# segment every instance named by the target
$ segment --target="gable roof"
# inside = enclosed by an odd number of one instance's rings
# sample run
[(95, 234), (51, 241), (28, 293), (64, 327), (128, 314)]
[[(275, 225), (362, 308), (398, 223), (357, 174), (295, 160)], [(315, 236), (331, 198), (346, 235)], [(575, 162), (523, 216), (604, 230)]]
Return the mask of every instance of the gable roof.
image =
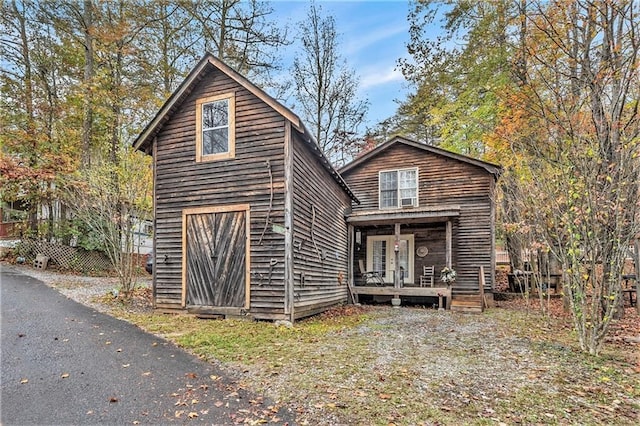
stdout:
[(372, 149), (341, 168), (338, 173), (344, 174), (358, 166), (367, 162), (372, 158), (384, 152), (391, 147), (397, 144), (403, 144), (432, 153), (469, 164), (482, 168), (492, 175), (497, 180), (502, 170), (501, 166), (456, 153), (436, 147), (417, 142), (402, 136), (396, 136)]
[(309, 146), (322, 165), (343, 190), (357, 203), (359, 202), (342, 177), (331, 164), (324, 154), (311, 134), (297, 115), (219, 59), (207, 52), (163, 105), (154, 117), (132, 143), (134, 149), (150, 154), (154, 138), (161, 130), (165, 122), (169, 120), (173, 114), (201, 80), (205, 77), (208, 71), (212, 67), (216, 68), (267, 104), (291, 123), (293, 128)]

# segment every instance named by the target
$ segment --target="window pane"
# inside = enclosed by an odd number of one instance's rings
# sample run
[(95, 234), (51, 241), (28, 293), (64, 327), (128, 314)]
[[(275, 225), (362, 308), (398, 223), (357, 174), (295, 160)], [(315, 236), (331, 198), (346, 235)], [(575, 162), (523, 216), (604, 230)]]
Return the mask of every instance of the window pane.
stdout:
[(380, 196), (381, 204), (380, 202), (381, 207), (385, 208), (386, 207), (397, 207), (398, 205), (397, 196), (397, 192), (394, 188), (393, 190), (389, 190), (381, 191)]
[(409, 274), (409, 270), (408, 245), (408, 240), (399, 240), (399, 265), (401, 269), (404, 273), (403, 277), (408, 279)]
[(417, 199), (417, 175), (416, 170), (400, 170), (399, 173), (399, 191), (401, 199)]
[(416, 170), (400, 170), (399, 173), (399, 181), (400, 179), (399, 188), (401, 189), (416, 188)]
[(410, 198), (416, 198), (416, 189), (414, 188), (412, 189), (401, 189), (400, 192), (400, 197), (401, 199)]
[(374, 240), (373, 243), (373, 270), (380, 272), (383, 277), (386, 275), (386, 241), (382, 240)]
[(396, 171), (389, 171), (385, 172), (380, 172), (380, 204), (381, 208), (397, 207), (398, 204), (397, 199), (397, 191), (398, 185), (397, 179), (398, 175)]
[(220, 153), (228, 152), (228, 128), (218, 128), (220, 129), (209, 130), (203, 131), (203, 140), (202, 155), (208, 155)]
[(380, 175), (380, 187), (381, 191), (388, 190), (397, 190), (397, 174), (395, 170), (390, 172), (382, 172)]
[(227, 99), (204, 104), (202, 107), (202, 121), (203, 129), (208, 129), (228, 126), (228, 101)]

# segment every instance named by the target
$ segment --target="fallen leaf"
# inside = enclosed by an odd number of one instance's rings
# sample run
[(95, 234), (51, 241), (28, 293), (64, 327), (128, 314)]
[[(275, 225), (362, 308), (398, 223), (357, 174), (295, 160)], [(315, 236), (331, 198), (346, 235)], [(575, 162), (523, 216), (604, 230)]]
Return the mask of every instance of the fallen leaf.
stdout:
[(188, 415), (189, 418), (194, 418), (198, 417), (198, 413), (196, 412), (190, 412)]
[(136, 425), (140, 424), (140, 422), (136, 420), (137, 421), (133, 421), (132, 424)]
[(28, 383), (28, 379), (23, 379), (19, 382), (22, 384), (24, 384)]
[(67, 378), (69, 377), (69, 373), (65, 373), (61, 375), (61, 378)]
[(191, 404), (194, 405), (192, 404), (197, 404), (200, 402), (196, 399), (192, 399)]
[(215, 381), (220, 379), (220, 377), (215, 375), (211, 375), (209, 376), (211, 380)]
[(151, 372), (146, 372), (142, 373), (143, 376), (147, 376), (151, 375)]
[(221, 401), (217, 401), (213, 404), (217, 407), (222, 407), (220, 406), (224, 405), (224, 402)]
[(183, 414), (184, 414), (185, 411), (183, 410), (178, 410), (180, 411), (176, 411), (174, 415), (177, 419), (178, 418)]
[(382, 393), (378, 395), (379, 398), (384, 400), (388, 400), (391, 399), (392, 396), (388, 394), (386, 394)]
[(195, 373), (191, 372), (190, 373), (186, 373), (185, 376), (188, 378), (194, 379), (198, 377), (197, 376)]
[(114, 403), (118, 402), (118, 399), (117, 398), (112, 396), (109, 401), (110, 403)]
[(122, 366), (123, 368), (127, 368), (131, 365), (129, 364), (123, 364)]
[(159, 344), (157, 342), (153, 342), (152, 345), (152, 346), (156, 346)]
[(110, 341), (107, 341), (106, 340), (105, 345), (109, 345), (113, 342)]
[(22, 338), (20, 337), (25, 337), (25, 334), (24, 333), (20, 333), (19, 332), (18, 337)]
[(115, 351), (118, 352), (122, 352), (122, 350), (123, 349), (119, 348)]

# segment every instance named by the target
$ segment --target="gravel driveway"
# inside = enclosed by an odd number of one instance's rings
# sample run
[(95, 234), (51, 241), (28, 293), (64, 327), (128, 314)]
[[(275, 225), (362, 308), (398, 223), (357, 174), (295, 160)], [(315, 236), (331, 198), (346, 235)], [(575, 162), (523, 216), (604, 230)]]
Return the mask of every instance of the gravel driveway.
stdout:
[[(13, 265), (3, 262), (0, 267), (7, 271), (18, 272), (30, 276), (39, 280), (54, 288), (67, 297), (77, 302), (95, 309), (101, 312), (109, 313), (110, 308), (104, 304), (99, 303), (96, 299), (111, 292), (117, 291), (119, 285), (118, 278), (114, 277), (100, 277), (84, 276), (73, 274), (67, 274), (48, 269), (42, 270), (33, 268), (26, 265)], [(144, 275), (136, 278), (136, 287), (142, 287), (151, 288), (152, 284), (152, 279), (150, 275)]]

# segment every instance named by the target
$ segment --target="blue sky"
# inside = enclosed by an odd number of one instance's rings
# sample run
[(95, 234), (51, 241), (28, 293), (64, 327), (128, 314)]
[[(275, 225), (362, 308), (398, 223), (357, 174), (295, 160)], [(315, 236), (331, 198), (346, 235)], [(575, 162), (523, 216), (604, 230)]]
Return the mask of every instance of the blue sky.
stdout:
[[(354, 69), (360, 80), (360, 97), (369, 99), (370, 105), (366, 124), (370, 127), (394, 114), (397, 108), (396, 99), (402, 100), (408, 92), (407, 84), (397, 66), (397, 60), (402, 57), (407, 57), (406, 44), (408, 40), (408, 25), (407, 17), (409, 6), (408, 2), (403, 0), (393, 0), (379, 1), (372, 0), (330, 1), (315, 1), (320, 6), (324, 15), (331, 15), (335, 18), (341, 49), (341, 53), (350, 68)], [(309, 2), (304, 0), (288, 1), (275, 0), (272, 4), (277, 18), (284, 24), (288, 24), (291, 32), (295, 25), (306, 17)], [(295, 44), (288, 47), (283, 56), (285, 67), (290, 63), (299, 46)]]

